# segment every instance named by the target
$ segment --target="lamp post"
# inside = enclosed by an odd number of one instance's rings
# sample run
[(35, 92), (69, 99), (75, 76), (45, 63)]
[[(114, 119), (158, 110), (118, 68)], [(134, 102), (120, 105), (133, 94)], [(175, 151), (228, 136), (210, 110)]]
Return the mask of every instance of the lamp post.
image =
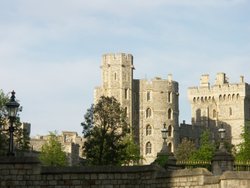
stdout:
[(223, 125), (220, 126), (222, 127), (218, 130), (220, 138), (220, 143), (219, 150), (222, 151), (226, 151), (224, 144), (225, 134), (226, 131), (225, 130), (223, 127)]
[(165, 153), (168, 154), (168, 148), (166, 140), (167, 139), (168, 129), (166, 127), (166, 123), (163, 124), (163, 129), (161, 130), (163, 141), (164, 139), (163, 144), (163, 146), (161, 150), (161, 153)]
[(14, 127), (13, 125), (16, 118), (18, 109), (20, 105), (17, 101), (16, 103), (15, 97), (15, 93), (13, 90), (11, 93), (11, 97), (9, 101), (9, 102), (6, 103), (6, 108), (8, 112), (8, 117), (10, 122), (9, 131), (9, 149), (7, 154), (8, 156), (12, 156), (16, 155), (14, 153), (14, 148), (13, 144), (14, 146), (13, 139)]
[(227, 151), (224, 145), (224, 141), (226, 133), (226, 131), (223, 127), (223, 125), (220, 126), (222, 127), (218, 129), (218, 131), (220, 138), (220, 144), (219, 148), (215, 153), (212, 160), (212, 171), (214, 175), (220, 175), (224, 172), (227, 171), (231, 171), (233, 170), (234, 162), (234, 158), (231, 153), (227, 152)]

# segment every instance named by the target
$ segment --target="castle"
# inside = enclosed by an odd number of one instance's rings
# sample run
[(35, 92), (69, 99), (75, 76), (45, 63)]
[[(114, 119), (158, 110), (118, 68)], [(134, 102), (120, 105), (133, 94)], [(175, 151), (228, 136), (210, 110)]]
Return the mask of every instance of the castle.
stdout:
[[(236, 146), (241, 142), (241, 135), (243, 128), (250, 119), (250, 84), (245, 83), (243, 75), (240, 78), (240, 83), (229, 83), (225, 73), (218, 73), (216, 76), (215, 84), (210, 87), (209, 79), (209, 75), (202, 75), (200, 81), (200, 87), (192, 87), (188, 88), (188, 97), (191, 104), (192, 120), (192, 125), (198, 125), (209, 128), (215, 132), (216, 128), (223, 126), (226, 130), (227, 133), (226, 136), (227, 141)], [(212, 135), (215, 137), (217, 135)]]
[[(102, 95), (107, 96), (114, 96), (125, 110), (136, 142), (140, 147), (140, 153), (143, 158), (142, 164), (151, 164), (156, 158), (157, 154), (162, 148), (163, 141), (161, 131), (165, 125), (168, 130), (168, 135), (167, 142), (169, 151), (174, 152), (180, 142), (185, 138), (194, 141), (198, 147), (201, 133), (206, 129), (211, 130), (213, 142), (218, 140), (218, 129), (223, 126), (226, 130), (226, 141), (236, 146), (241, 142), (241, 135), (244, 126), (250, 119), (250, 85), (244, 81), (244, 77), (241, 75), (239, 83), (229, 83), (225, 73), (217, 73), (214, 85), (210, 84), (209, 75), (206, 74), (201, 76), (200, 85), (195, 87), (188, 87), (188, 96), (191, 106), (192, 124), (186, 124), (185, 121), (179, 124), (179, 93), (178, 82), (174, 81), (170, 73), (165, 80), (157, 76), (151, 80), (141, 79), (134, 79), (133, 75), (134, 67), (132, 54), (119, 53), (117, 54), (106, 54), (102, 56), (101, 70), (102, 76), (102, 83), (100, 87), (96, 87), (94, 91), (94, 103), (96, 103)], [(82, 157), (82, 147), (84, 140), (74, 132), (63, 132), (59, 139), (68, 155), (70, 165), (75, 165), (80, 162), (78, 156)], [(31, 139), (31, 144), (34, 150), (39, 151), (42, 145), (47, 139), (46, 135), (41, 137)]]
[(178, 132), (179, 124), (178, 126), (179, 109), (178, 100), (179, 96), (178, 89), (178, 83), (172, 79), (172, 75), (168, 75), (168, 79), (164, 79), (157, 77), (149, 81), (136, 79), (133, 78), (133, 72), (134, 68), (133, 63), (133, 55), (121, 53), (119, 54), (107, 54), (103, 55), (101, 68), (102, 70), (102, 86), (95, 88), (94, 96), (95, 104), (102, 95), (107, 96), (114, 96), (124, 108), (128, 117), (128, 120), (137, 143), (140, 145), (140, 153), (145, 160), (143, 162), (147, 164), (151, 163), (155, 160), (157, 153), (161, 150), (163, 141), (161, 134), (164, 122), (166, 124), (168, 131), (168, 144), (169, 150), (173, 152), (178, 143)]
[(102, 96), (114, 96), (120, 103), (125, 110), (134, 136), (140, 147), (140, 153), (144, 160), (142, 164), (149, 164), (153, 162), (162, 147), (163, 141), (161, 133), (164, 123), (167, 127), (168, 131), (168, 137), (167, 142), (169, 151), (174, 152), (178, 144), (184, 137), (193, 140), (198, 146), (200, 135), (204, 129), (211, 129), (213, 140), (218, 139), (218, 129), (222, 126), (227, 130), (227, 140), (235, 145), (239, 144), (241, 140), (240, 135), (247, 120), (250, 120), (250, 86), (244, 82), (244, 78), (241, 77), (240, 83), (232, 84), (227, 81), (225, 73), (218, 73), (214, 85), (210, 87), (209, 79), (209, 75), (202, 75), (199, 87), (192, 87), (188, 88), (188, 97), (191, 104), (192, 114), (192, 124), (189, 125), (184, 122), (179, 125), (179, 99), (178, 82), (174, 81), (170, 73), (166, 80), (158, 77), (151, 80), (139, 79), (133, 79), (133, 72), (134, 68), (133, 61), (133, 56), (130, 54), (120, 53), (116, 54), (106, 54), (102, 56), (102, 62), (101, 66), (102, 74), (102, 85), (94, 90), (94, 104)]

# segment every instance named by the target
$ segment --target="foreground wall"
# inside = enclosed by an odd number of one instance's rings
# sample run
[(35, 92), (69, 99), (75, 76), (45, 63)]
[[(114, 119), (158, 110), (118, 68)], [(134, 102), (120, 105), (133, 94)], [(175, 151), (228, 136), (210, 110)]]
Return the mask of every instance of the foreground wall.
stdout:
[(103, 167), (67, 167), (63, 168), (41, 167), (38, 160), (35, 158), (0, 158), (0, 187), (4, 187), (37, 188), (49, 187), (62, 188), (128, 188), (182, 188), (192, 187), (193, 188), (227, 188), (238, 187), (245, 188), (250, 187), (250, 172), (226, 172), (221, 176), (213, 176), (210, 172), (205, 169), (194, 169), (190, 170), (186, 169), (169, 172), (158, 166), (151, 165), (149, 166), (121, 167), (113, 167), (109, 166)]

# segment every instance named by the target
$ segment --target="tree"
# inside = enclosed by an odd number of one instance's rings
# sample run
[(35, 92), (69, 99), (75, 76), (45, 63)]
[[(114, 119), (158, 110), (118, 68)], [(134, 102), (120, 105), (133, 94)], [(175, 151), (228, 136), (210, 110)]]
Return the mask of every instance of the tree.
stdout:
[(184, 138), (180, 144), (178, 146), (175, 153), (175, 158), (176, 156), (177, 161), (187, 161), (195, 151), (196, 149), (194, 142), (185, 138)]
[[(0, 155), (4, 155), (7, 153), (8, 147), (9, 134), (8, 129), (8, 121), (7, 112), (5, 106), (5, 105), (9, 100), (8, 96), (1, 90), (0, 91)], [(19, 117), (17, 117), (14, 123), (14, 129), (15, 127), (14, 136), (14, 143), (16, 151), (17, 151), (20, 153), (29, 150), (29, 143), (30, 139), (27, 130), (23, 129), (21, 126), (22, 124)]]
[(190, 155), (190, 160), (199, 161), (211, 161), (216, 149), (215, 144), (212, 143), (210, 137), (210, 132), (207, 130), (203, 132), (201, 136), (201, 143), (199, 149), (192, 153), (191, 157)]
[(139, 164), (139, 161), (143, 158), (140, 155), (140, 149), (138, 145), (139, 144), (136, 144), (132, 136), (133, 135), (127, 135), (125, 139), (124, 140), (124, 144), (126, 145), (125, 150), (124, 162), (122, 163), (125, 165), (135, 164)]
[(87, 112), (84, 117), (85, 119), (83, 123), (80, 124), (83, 126), (83, 133), (86, 140), (83, 147), (83, 152), (86, 158), (91, 165), (120, 165), (128, 162), (132, 158), (130, 158), (134, 153), (129, 154), (128, 150), (135, 150), (128, 147), (135, 147), (127, 143), (126, 143), (125, 139), (128, 132), (129, 131), (127, 121), (125, 110), (121, 107), (119, 102), (113, 97), (108, 97), (102, 96), (96, 104), (91, 106), (91, 108), (87, 110)]
[(250, 159), (250, 121), (248, 122), (247, 122), (245, 126), (241, 135), (241, 136), (243, 140), (243, 142), (238, 145), (239, 150), (238, 151), (237, 153), (236, 151), (236, 160), (239, 161), (249, 161)]
[(47, 142), (42, 146), (41, 153), (39, 154), (39, 158), (41, 161), (43, 165), (50, 166), (66, 166), (67, 164), (67, 158), (66, 154), (63, 150), (61, 143), (58, 140), (56, 133), (50, 132), (49, 138)]

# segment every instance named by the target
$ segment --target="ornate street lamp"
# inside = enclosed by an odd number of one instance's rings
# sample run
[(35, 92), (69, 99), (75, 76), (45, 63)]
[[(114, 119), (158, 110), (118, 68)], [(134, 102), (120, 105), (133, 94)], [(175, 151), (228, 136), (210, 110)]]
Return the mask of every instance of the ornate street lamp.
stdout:
[(222, 123), (221, 128), (220, 127), (218, 131), (219, 133), (220, 139), (220, 143), (219, 150), (221, 151), (225, 151), (226, 150), (224, 144), (225, 134), (226, 130), (223, 128), (223, 124)]
[(8, 112), (8, 117), (10, 122), (9, 131), (9, 149), (7, 155), (9, 156), (13, 156), (15, 155), (13, 147), (14, 143), (13, 142), (13, 137), (14, 129), (13, 125), (17, 115), (18, 109), (20, 105), (17, 101), (16, 103), (15, 97), (15, 93), (13, 90), (11, 93), (11, 97), (9, 102), (6, 103), (6, 108)]
[(161, 130), (163, 141), (164, 139), (163, 146), (161, 152), (162, 153), (168, 153), (168, 148), (166, 140), (167, 139), (168, 129), (166, 127), (166, 123), (163, 124), (163, 129)]

